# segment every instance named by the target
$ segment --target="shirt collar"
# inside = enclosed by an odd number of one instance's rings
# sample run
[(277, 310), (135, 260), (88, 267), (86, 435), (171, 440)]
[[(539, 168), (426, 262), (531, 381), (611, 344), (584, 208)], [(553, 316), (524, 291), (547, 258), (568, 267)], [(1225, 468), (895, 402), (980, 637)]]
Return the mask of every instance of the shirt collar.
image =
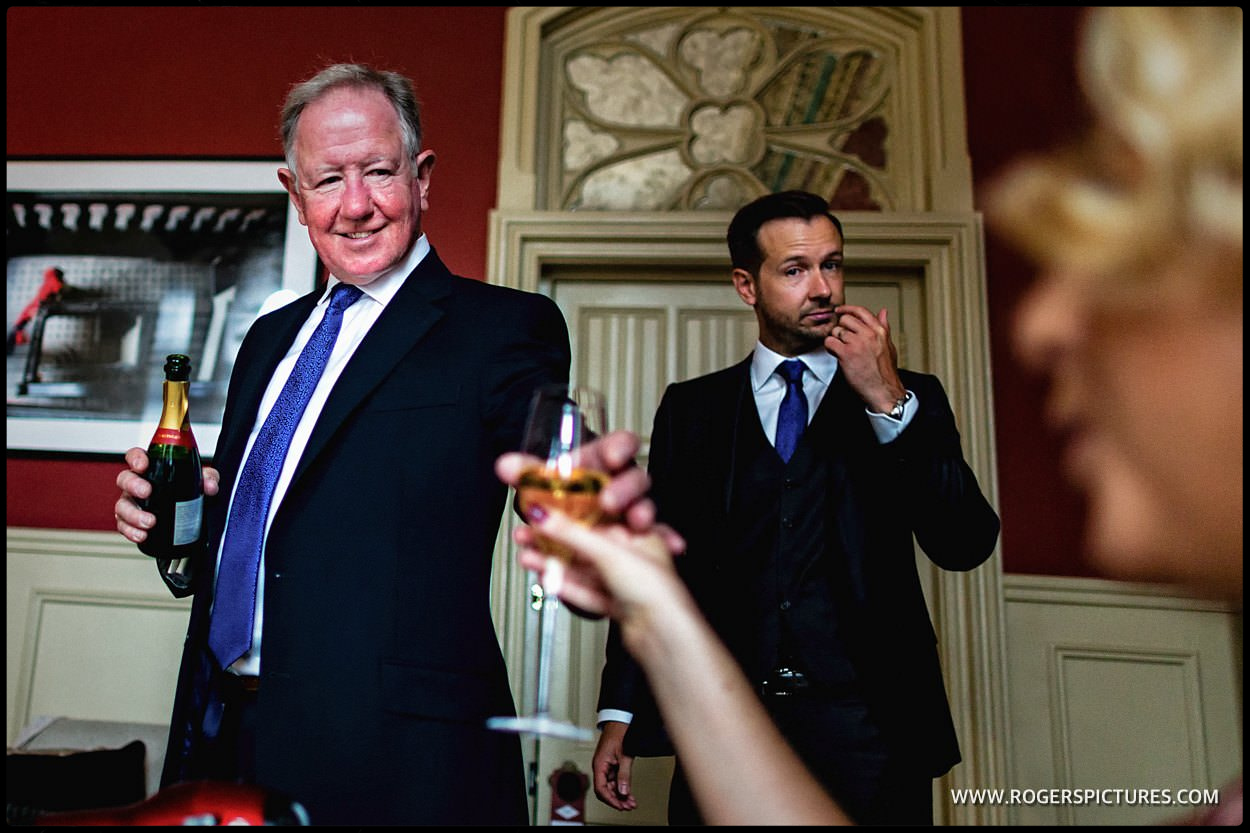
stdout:
[(750, 370), (753, 390), (757, 393), (775, 372), (779, 364), (789, 358), (797, 358), (802, 359), (807, 368), (827, 387), (831, 382), (838, 368), (838, 359), (821, 346), (795, 357), (789, 357), (779, 354), (757, 341), (754, 351)]
[[(403, 260), (368, 283), (359, 287), (365, 294), (385, 307), (403, 284), (409, 274), (413, 272), (431, 250), (427, 237), (423, 232)], [(342, 281), (331, 274), (326, 291), (319, 303), (325, 303), (334, 287)]]

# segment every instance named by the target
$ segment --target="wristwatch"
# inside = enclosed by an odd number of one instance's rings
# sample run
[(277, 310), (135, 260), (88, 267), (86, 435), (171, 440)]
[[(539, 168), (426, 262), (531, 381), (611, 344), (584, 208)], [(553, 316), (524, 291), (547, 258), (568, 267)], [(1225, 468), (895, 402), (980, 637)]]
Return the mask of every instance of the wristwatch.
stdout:
[(904, 414), (904, 410), (906, 403), (910, 401), (912, 397), (911, 391), (906, 391), (904, 396), (898, 399), (891, 410), (889, 411), (888, 416), (896, 420), (901, 420)]

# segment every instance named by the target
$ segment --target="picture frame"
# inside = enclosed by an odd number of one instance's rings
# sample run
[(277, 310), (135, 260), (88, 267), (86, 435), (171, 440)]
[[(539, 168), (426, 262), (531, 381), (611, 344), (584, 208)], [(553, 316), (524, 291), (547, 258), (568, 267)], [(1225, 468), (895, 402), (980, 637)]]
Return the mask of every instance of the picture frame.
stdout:
[(202, 456), (210, 458), (215, 448), (234, 354), (251, 323), (261, 314), (313, 290), (320, 272), (317, 256), (277, 175), (282, 159), (265, 160), (19, 160), (6, 162), (6, 430), (8, 451), (40, 453), (122, 454), (129, 446), (147, 446), (160, 419), (165, 356), (183, 352), (191, 357), (190, 419)]

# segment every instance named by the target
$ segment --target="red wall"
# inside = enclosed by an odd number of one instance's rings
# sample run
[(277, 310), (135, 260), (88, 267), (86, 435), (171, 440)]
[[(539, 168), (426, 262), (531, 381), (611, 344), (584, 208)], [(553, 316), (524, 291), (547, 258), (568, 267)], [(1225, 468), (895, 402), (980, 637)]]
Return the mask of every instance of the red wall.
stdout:
[[(425, 109), (426, 145), (438, 153), (427, 231), (452, 270), (479, 277), (485, 274), (488, 214), (495, 204), (500, 100), (506, 7), (25, 8), (7, 10), (7, 152), (10, 156), (217, 157), (279, 157), (278, 108), (288, 86), (330, 61), (358, 60), (402, 71), (413, 77)], [(1072, 71), (1072, 34), (1079, 13), (1073, 9), (976, 7), (962, 10), (970, 151), (978, 184), (1022, 149), (1041, 148), (1070, 133), (1080, 120)], [(1042, 400), (1036, 381), (1024, 377), (1010, 355), (1009, 330), (1012, 313), (1031, 271), (990, 237), (987, 247), (991, 341), (1005, 569), (1011, 572), (1087, 575), (1074, 553), (1080, 536), (1080, 505), (1058, 476), (1055, 445), (1040, 427)], [(12, 456), (6, 460), (7, 525), (110, 530), (120, 459), (110, 461)]]
[[(26, 8), (7, 10), (6, 149), (9, 156), (218, 157), (281, 157), (278, 110), (289, 86), (333, 61), (360, 61), (403, 72), (414, 79), (424, 110), (425, 145), (438, 154), (426, 229), (450, 269), (463, 275), (485, 275), (488, 213), (495, 202), (506, 8), (355, 7), (165, 8)], [(112, 507), (118, 494), (114, 484), (121, 457), (115, 462), (10, 458), (6, 459), (6, 521), (7, 525), (80, 529), (113, 529)]]
[[(1045, 150), (1077, 136), (1088, 121), (1078, 90), (1074, 65), (1075, 39), (1083, 9), (1040, 7), (965, 7), (962, 11), (968, 138), (975, 186), (982, 188), (1004, 165), (1021, 153)], [(1084, 519), (1082, 502), (1067, 485), (1058, 466), (1060, 444), (1043, 426), (1044, 392), (1039, 380), (1028, 375), (1012, 356), (1011, 335), (1014, 312), (1034, 270), (987, 229), (986, 259), (992, 369), (1004, 565), (1007, 572), (1065, 575), (1095, 575), (1078, 557)]]

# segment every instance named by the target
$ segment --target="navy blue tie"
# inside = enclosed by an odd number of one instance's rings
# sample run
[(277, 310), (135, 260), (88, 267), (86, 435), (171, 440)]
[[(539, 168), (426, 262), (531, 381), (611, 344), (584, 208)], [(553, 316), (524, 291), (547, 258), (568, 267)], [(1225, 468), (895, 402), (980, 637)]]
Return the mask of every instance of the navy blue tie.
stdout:
[(209, 646), (222, 668), (227, 668), (251, 648), (258, 572), (266, 523), (275, 488), (291, 439), (324, 370), (341, 327), (343, 314), (363, 293), (358, 287), (340, 283), (334, 290), (323, 318), (303, 349), (292, 372), (262, 427), (242, 470), (232, 505), (221, 558), (209, 633)]
[(776, 370), (787, 382), (786, 392), (780, 406), (777, 425), (775, 446), (778, 453), (784, 461), (788, 463), (807, 424), (808, 407), (802, 384), (802, 377), (805, 366), (800, 360), (793, 359), (782, 362)]

